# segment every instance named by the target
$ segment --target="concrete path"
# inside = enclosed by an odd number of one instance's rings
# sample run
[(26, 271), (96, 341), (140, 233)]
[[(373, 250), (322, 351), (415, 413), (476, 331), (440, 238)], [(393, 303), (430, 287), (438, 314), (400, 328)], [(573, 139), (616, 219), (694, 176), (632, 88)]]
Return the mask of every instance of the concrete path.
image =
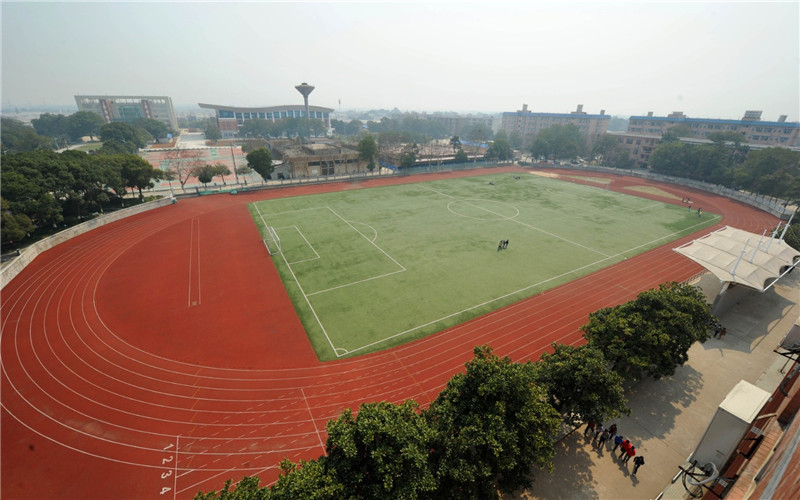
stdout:
[[(772, 393), (783, 376), (781, 372), (787, 361), (773, 351), (800, 316), (800, 272), (794, 271), (765, 293), (752, 292), (720, 317), (728, 333), (722, 340), (713, 338), (702, 344), (696, 344), (690, 349), (688, 362), (677, 370), (673, 377), (657, 381), (645, 380), (635, 385), (628, 393), (632, 415), (605, 424), (617, 423), (619, 433), (629, 438), (646, 461), (635, 477), (631, 475), (634, 463), (623, 464), (606, 449), (599, 449), (583, 436), (584, 426), (556, 445), (555, 467), (552, 474), (542, 471), (534, 471), (535, 481), (531, 489), (506, 498), (545, 499), (653, 499), (669, 486), (674, 492), (671, 481), (700, 440), (719, 405), (731, 389), (741, 380), (746, 380)], [(719, 280), (706, 274), (697, 284), (712, 298), (719, 290)], [(665, 494), (664, 498), (681, 498), (673, 493)]]

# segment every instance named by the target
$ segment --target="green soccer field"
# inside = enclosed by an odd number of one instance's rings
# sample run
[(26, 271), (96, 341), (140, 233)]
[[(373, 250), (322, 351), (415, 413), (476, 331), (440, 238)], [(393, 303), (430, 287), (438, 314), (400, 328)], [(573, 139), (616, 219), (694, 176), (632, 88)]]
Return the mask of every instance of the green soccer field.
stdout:
[[(262, 201), (249, 207), (265, 241), (271, 238), (267, 226), (272, 227), (280, 242), (280, 253), (275, 242), (269, 242), (273, 259), (320, 360), (328, 360), (380, 350), (423, 337), (577, 278), (718, 222), (719, 216), (708, 213), (699, 218), (682, 207), (617, 193), (601, 188), (525, 174), (498, 174)], [(508, 249), (497, 250), (501, 239), (509, 240)]]

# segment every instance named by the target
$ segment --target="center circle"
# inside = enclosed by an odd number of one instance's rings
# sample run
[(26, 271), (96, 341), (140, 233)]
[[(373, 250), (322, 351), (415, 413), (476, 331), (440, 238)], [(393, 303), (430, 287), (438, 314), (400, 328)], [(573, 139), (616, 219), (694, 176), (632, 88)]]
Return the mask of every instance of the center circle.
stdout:
[(448, 203), (448, 210), (455, 215), (478, 220), (503, 220), (516, 218), (519, 214), (519, 210), (512, 205), (504, 202), (484, 199), (463, 199), (461, 200), (454, 200)]

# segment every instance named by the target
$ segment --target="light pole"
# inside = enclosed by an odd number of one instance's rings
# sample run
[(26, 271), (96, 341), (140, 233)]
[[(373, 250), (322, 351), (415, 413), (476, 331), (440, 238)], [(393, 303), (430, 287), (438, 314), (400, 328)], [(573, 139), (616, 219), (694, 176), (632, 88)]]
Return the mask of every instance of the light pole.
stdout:
[(237, 185), (239, 184), (238, 177), (237, 169), (236, 166), (234, 153), (233, 149), (233, 145), (231, 143), (230, 147), (233, 165), (233, 168), (235, 176), (235, 181)]

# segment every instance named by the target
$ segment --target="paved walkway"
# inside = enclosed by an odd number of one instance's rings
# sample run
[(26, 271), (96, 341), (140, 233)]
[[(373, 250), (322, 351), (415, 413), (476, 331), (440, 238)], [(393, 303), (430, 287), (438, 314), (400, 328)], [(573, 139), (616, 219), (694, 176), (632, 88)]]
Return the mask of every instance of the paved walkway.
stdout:
[[(623, 464), (606, 449), (597, 449), (583, 434), (584, 426), (556, 446), (555, 468), (552, 474), (542, 471), (534, 472), (535, 483), (529, 490), (507, 498), (544, 499), (653, 499), (671, 485), (672, 480), (700, 440), (719, 405), (731, 389), (741, 380), (746, 380), (772, 393), (782, 378), (786, 359), (772, 352), (800, 316), (800, 272), (794, 271), (765, 293), (753, 292), (719, 317), (729, 333), (722, 339), (713, 338), (702, 344), (694, 344), (689, 353), (689, 361), (672, 377), (658, 381), (646, 380), (635, 385), (628, 393), (632, 416), (614, 420), (619, 433), (629, 438), (646, 461), (635, 477), (631, 475), (633, 463)], [(697, 284), (713, 299), (721, 286), (717, 279), (707, 274)], [(672, 493), (665, 493), (664, 498), (682, 498)]]

